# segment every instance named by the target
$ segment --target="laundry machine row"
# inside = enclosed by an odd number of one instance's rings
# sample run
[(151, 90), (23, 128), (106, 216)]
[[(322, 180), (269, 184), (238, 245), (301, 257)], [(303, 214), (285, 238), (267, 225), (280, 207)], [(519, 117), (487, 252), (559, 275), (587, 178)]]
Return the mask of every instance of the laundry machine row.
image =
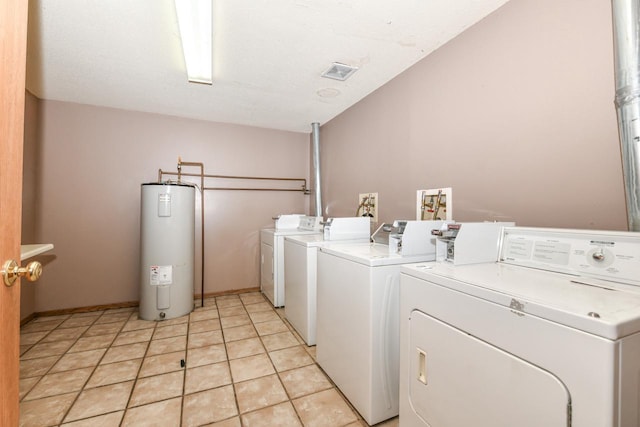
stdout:
[(284, 270), (284, 242), (285, 236), (302, 235), (322, 235), (321, 218), (296, 214), (280, 215), (275, 221), (275, 227), (262, 229), (260, 235), (261, 245), (260, 254), (260, 285), (261, 291), (275, 307), (282, 307), (285, 303)]
[(332, 245), (355, 243), (370, 243), (370, 217), (344, 217), (342, 218), (329, 218), (324, 226), (323, 234), (287, 236), (284, 242), (284, 257), (286, 261), (284, 267), (284, 276), (286, 300), (285, 309), (285, 317), (300, 335), (307, 345), (311, 346), (316, 344), (317, 281), (317, 255), (320, 247), (325, 247)]
[[(275, 227), (262, 229), (260, 234), (261, 244), (260, 271), (260, 287), (262, 292), (275, 307), (285, 307), (285, 296), (286, 292), (285, 281), (285, 238), (306, 236), (312, 238), (307, 241), (312, 247), (314, 241), (340, 241), (344, 240), (369, 241), (370, 227), (369, 218), (361, 217), (329, 218), (325, 224), (321, 223), (322, 218), (297, 214), (281, 215), (275, 219)], [(298, 303), (296, 299), (298, 294), (294, 295), (294, 304)], [(299, 285), (293, 291), (298, 292)]]

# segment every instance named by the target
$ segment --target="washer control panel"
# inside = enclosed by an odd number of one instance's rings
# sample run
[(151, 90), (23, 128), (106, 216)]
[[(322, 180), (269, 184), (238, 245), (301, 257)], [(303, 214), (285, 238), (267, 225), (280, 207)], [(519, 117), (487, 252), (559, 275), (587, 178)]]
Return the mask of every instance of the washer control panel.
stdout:
[(514, 227), (505, 227), (501, 240), (499, 262), (565, 273), (611, 280), (640, 286), (640, 232), (624, 232)]

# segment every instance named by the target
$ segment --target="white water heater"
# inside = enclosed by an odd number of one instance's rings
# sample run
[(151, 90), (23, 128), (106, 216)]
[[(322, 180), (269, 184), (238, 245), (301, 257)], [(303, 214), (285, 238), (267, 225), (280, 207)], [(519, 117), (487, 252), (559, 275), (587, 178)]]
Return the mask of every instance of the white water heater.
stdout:
[(195, 186), (191, 184), (168, 182), (163, 183), (147, 183), (141, 185), (141, 270), (139, 318), (146, 320), (163, 320), (182, 316), (191, 312), (194, 307)]

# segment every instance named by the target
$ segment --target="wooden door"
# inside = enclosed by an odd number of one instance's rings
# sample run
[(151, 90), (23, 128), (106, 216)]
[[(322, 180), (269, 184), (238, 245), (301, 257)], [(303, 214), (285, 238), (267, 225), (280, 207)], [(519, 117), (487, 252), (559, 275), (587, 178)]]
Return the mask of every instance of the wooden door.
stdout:
[[(0, 5), (0, 246), (0, 266), (9, 259), (20, 261), (22, 178), (22, 166), (24, 123), (27, 21), (28, 0), (1, 0)], [(0, 426), (17, 426), (19, 419), (19, 353), (20, 287), (19, 280), (11, 287), (7, 287), (0, 279)]]

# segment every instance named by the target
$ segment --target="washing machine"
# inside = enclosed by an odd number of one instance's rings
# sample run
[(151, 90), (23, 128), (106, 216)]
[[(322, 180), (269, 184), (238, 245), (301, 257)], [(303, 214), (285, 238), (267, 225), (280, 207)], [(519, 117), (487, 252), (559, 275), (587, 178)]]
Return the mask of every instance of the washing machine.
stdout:
[(260, 285), (261, 291), (275, 307), (281, 307), (285, 305), (284, 270), (284, 240), (285, 236), (304, 235), (322, 235), (321, 218), (296, 214), (280, 215), (275, 221), (275, 227), (262, 229), (260, 234), (261, 244), (260, 271)]
[(333, 244), (358, 243), (370, 243), (370, 219), (366, 217), (346, 217), (344, 218), (329, 218), (324, 227), (323, 234), (287, 236), (284, 241), (284, 251), (286, 262), (284, 268), (286, 302), (285, 309), (285, 315), (290, 324), (295, 328), (307, 345), (312, 346), (316, 344), (316, 307), (317, 271), (317, 254), (320, 247)]
[[(449, 261), (402, 266), (400, 277), (400, 427), (456, 427), (479, 426), (506, 427), (627, 427), (640, 425), (640, 233), (510, 227), (504, 227), (501, 234), (497, 261), (476, 264), (459, 264)], [(456, 256), (463, 249), (455, 247)]]
[(407, 246), (402, 247), (403, 253), (397, 248), (390, 250), (390, 246), (376, 243), (368, 244), (332, 245), (321, 247), (318, 256), (317, 297), (317, 337), (316, 357), (319, 364), (360, 414), (366, 422), (372, 425), (398, 415), (399, 393), (399, 272), (402, 264), (435, 260), (435, 238), (429, 234), (429, 230), (441, 227), (442, 221), (410, 221), (404, 230), (406, 241), (416, 241), (410, 235), (416, 231), (428, 243), (426, 250), (419, 253), (410, 253)]

